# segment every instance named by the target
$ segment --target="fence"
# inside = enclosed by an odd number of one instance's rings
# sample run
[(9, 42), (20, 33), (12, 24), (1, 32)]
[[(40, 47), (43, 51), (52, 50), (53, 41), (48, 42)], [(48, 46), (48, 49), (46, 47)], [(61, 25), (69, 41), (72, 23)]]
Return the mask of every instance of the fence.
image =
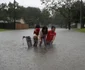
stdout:
[(0, 23), (0, 28), (3, 29), (15, 29), (15, 24), (13, 23)]
[(11, 23), (0, 23), (0, 28), (3, 29), (28, 29), (29, 28), (28, 24), (23, 24), (15, 23), (17, 24)]
[(20, 24), (16, 23), (15, 29), (28, 29), (29, 28), (28, 24)]

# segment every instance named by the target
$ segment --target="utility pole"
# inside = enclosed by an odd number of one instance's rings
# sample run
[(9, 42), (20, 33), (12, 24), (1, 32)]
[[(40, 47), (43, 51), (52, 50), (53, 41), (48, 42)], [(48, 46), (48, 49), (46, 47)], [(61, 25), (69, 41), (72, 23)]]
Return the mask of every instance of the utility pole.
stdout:
[(81, 0), (80, 5), (80, 21), (81, 27), (82, 29), (82, 24), (83, 26), (82, 21), (82, 0)]
[(14, 1), (14, 28), (16, 24), (15, 15), (15, 0)]

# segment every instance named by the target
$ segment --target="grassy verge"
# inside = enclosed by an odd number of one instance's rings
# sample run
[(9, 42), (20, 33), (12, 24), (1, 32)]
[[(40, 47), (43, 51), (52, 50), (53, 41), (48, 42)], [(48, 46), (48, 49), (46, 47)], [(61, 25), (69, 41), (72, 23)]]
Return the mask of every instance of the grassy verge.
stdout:
[(0, 32), (5, 31), (7, 30), (5, 29), (0, 29)]
[(85, 28), (81, 29), (77, 29), (77, 31), (82, 32), (84, 32), (85, 34)]

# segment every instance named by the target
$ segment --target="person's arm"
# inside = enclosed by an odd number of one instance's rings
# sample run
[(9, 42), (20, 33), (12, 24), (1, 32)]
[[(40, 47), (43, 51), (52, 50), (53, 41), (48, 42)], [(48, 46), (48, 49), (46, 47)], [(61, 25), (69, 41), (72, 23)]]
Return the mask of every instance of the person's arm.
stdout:
[(55, 39), (56, 35), (54, 36), (52, 41), (56, 40)]
[(52, 43), (54, 42), (56, 35), (56, 33), (53, 38)]
[(33, 37), (37, 37), (37, 29), (35, 29), (33, 35)]
[(41, 41), (42, 33), (40, 30), (39, 37), (40, 42)]

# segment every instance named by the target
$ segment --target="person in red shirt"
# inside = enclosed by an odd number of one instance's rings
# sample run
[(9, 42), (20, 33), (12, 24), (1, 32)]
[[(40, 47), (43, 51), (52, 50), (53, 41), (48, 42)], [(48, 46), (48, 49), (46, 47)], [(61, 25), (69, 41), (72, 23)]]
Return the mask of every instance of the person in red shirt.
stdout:
[(47, 44), (52, 44), (54, 41), (56, 36), (55, 27), (56, 26), (52, 26), (51, 29), (50, 31), (49, 29), (46, 39)]
[(37, 47), (38, 41), (38, 37), (40, 30), (40, 25), (36, 25), (35, 29), (33, 34), (35, 35), (33, 36), (34, 42), (33, 46), (36, 47)]

